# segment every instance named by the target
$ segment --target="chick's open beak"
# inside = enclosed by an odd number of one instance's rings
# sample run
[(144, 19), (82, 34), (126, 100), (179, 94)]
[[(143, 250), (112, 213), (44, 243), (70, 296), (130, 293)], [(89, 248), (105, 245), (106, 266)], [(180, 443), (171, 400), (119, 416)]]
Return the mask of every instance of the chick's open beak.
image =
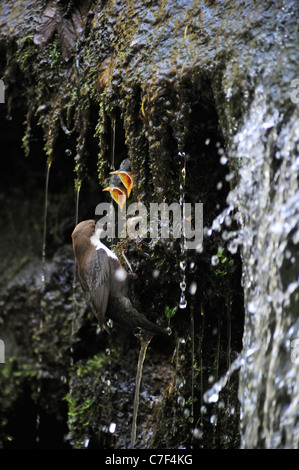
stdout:
[(117, 170), (117, 171), (110, 172), (110, 174), (115, 175), (119, 175), (124, 186), (125, 186), (127, 192), (127, 196), (129, 199), (132, 190), (134, 181), (133, 174), (132, 172), (129, 172), (121, 170)]
[(119, 206), (121, 210), (122, 211), (126, 201), (127, 195), (126, 190), (124, 187), (123, 189), (119, 187), (108, 187), (102, 190), (105, 191), (109, 191), (112, 197)]

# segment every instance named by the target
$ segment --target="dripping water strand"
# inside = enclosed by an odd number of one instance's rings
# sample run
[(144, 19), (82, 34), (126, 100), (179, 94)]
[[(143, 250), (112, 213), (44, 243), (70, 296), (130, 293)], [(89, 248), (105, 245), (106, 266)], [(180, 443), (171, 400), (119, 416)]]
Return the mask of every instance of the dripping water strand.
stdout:
[[(42, 243), (42, 270), (41, 274), (42, 296), (45, 291), (46, 285), (46, 245), (47, 229), (48, 197), (49, 179), (51, 164), (52, 162), (49, 158), (46, 165), (45, 191), (44, 206), (43, 236)], [(42, 355), (40, 351), (40, 347), (38, 347), (38, 367), (37, 365), (38, 372), (37, 377), (38, 381), (37, 388), (36, 407), (37, 409), (35, 425), (35, 441), (38, 446), (40, 439), (40, 426), (41, 418), (40, 413), (38, 409), (38, 402), (40, 397), (41, 391), (41, 382), (39, 382), (42, 378)], [(42, 332), (44, 321), (44, 305), (42, 297), (41, 299), (40, 307), (39, 324), (38, 330), (40, 335)]]
[[(110, 166), (110, 170), (113, 171), (115, 170), (115, 148), (116, 128), (116, 121), (114, 117), (111, 121), (111, 155)], [(114, 211), (114, 209), (112, 204), (110, 204), (109, 215), (109, 219), (112, 220)], [(107, 239), (108, 243), (112, 243), (115, 236), (114, 230), (111, 238), (108, 234)]]
[[(217, 333), (216, 346), (215, 367), (215, 378), (217, 382), (219, 378), (220, 357), (221, 341), (221, 335), (222, 321), (220, 315), (218, 318)], [(215, 445), (217, 427), (218, 419), (218, 413), (216, 403), (213, 409), (213, 413), (211, 416), (210, 421), (213, 426), (213, 441)]]
[[(203, 379), (203, 346), (205, 321), (205, 317), (206, 316), (202, 315), (202, 330), (201, 335), (199, 348), (200, 356), (200, 392), (201, 390), (200, 397), (201, 406), (200, 409), (200, 421), (201, 429), (203, 429), (203, 410), (204, 412), (203, 406), (204, 402), (203, 401), (204, 388)], [(201, 307), (201, 311), (203, 312), (202, 305)]]
[[(181, 339), (177, 337), (177, 341), (175, 351), (175, 370), (174, 381), (175, 387), (179, 387), (180, 381), (179, 376), (178, 378), (179, 359), (179, 355)], [(176, 413), (177, 409), (178, 408), (174, 407), (173, 415), (172, 430), (172, 435), (174, 436), (176, 432)], [(178, 400), (179, 398), (179, 393), (178, 395)]]
[(204, 399), (203, 366), (203, 343), (204, 333), (205, 319), (202, 307), (201, 305), (201, 316), (202, 318), (201, 333), (199, 337), (199, 367), (200, 373), (199, 377), (200, 395), (200, 414), (193, 430), (193, 438), (198, 439), (202, 438), (203, 436), (204, 415), (205, 411), (204, 404)]
[(217, 381), (219, 378), (219, 371), (220, 357), (221, 339), (221, 333), (222, 321), (220, 315), (218, 318), (217, 332), (216, 347), (215, 367), (215, 377)]
[(195, 358), (194, 337), (194, 315), (193, 308), (191, 308), (191, 419), (193, 423), (194, 417), (194, 392), (195, 378), (194, 374), (195, 368)]
[[(73, 282), (72, 289), (73, 287), (72, 304), (72, 319), (71, 330), (70, 353), (70, 357), (71, 367), (73, 364), (73, 344), (75, 333), (76, 311), (76, 297), (77, 275), (77, 266), (75, 258), (74, 260)], [(80, 195), (81, 183), (77, 181), (75, 189), (76, 189), (75, 210), (75, 227), (78, 223), (79, 213), (79, 197)]]
[(229, 370), (231, 366), (231, 303), (230, 300), (227, 306), (227, 369)]
[(135, 392), (133, 410), (133, 415), (131, 435), (131, 448), (134, 448), (135, 443), (136, 439), (137, 425), (137, 418), (138, 414), (139, 402), (140, 387), (142, 375), (144, 361), (146, 356), (146, 352), (152, 338), (153, 337), (148, 337), (144, 338), (140, 335), (139, 337), (140, 341), (140, 349), (137, 367), (136, 379)]
[(181, 164), (181, 169), (179, 190), (180, 194), (179, 195), (179, 203), (182, 210), (182, 230), (180, 244), (180, 258), (181, 256), (180, 265), (181, 274), (180, 289), (180, 297), (179, 306), (181, 309), (185, 309), (187, 305), (185, 294), (186, 288), (186, 276), (185, 272), (186, 268), (185, 249), (185, 209), (184, 205), (185, 199), (185, 192), (186, 170), (186, 156), (185, 152), (179, 152), (179, 156)]
[[(77, 273), (76, 275), (77, 269), (77, 265), (74, 257), (73, 281), (72, 288), (72, 309), (71, 326), (70, 349), (70, 367), (72, 367), (74, 363), (73, 345), (75, 334), (76, 308), (77, 303), (76, 300), (76, 295)], [(78, 223), (79, 207), (79, 200), (81, 184), (78, 179), (75, 185), (75, 227)], [(69, 384), (69, 396), (72, 400), (73, 392), (72, 383), (70, 379)], [(85, 442), (86, 444), (86, 439)]]
[(114, 171), (115, 169), (115, 145), (116, 127), (116, 121), (114, 118), (111, 123), (111, 160), (110, 169)]
[[(45, 191), (44, 213), (43, 232), (42, 253), (42, 281), (43, 289), (45, 286), (45, 269), (46, 247), (47, 225), (48, 198), (48, 194), (49, 180), (50, 170), (52, 162), (53, 161), (49, 160), (47, 162), (46, 172)], [(42, 322), (42, 317), (41, 320)]]

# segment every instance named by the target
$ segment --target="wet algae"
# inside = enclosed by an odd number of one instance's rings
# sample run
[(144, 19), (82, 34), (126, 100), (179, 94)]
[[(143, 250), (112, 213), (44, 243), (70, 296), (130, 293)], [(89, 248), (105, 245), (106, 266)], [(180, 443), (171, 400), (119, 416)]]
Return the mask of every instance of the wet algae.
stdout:
[[(124, 448), (129, 446), (135, 376), (138, 354), (138, 340), (114, 324), (110, 336), (98, 334), (96, 323), (86, 308), (77, 285), (73, 287), (74, 268), (69, 239), (75, 220), (75, 192), (79, 197), (79, 219), (92, 218), (97, 203), (108, 200), (102, 191), (112, 166), (129, 156), (136, 181), (132, 199), (143, 203), (180, 201), (181, 154), (186, 154), (185, 202), (203, 202), (205, 235), (203, 246), (185, 252), (187, 309), (179, 309), (182, 255), (179, 240), (166, 239), (111, 240), (119, 255), (124, 247), (138, 277), (132, 291), (134, 304), (154, 320), (171, 329), (170, 340), (161, 346), (156, 338), (151, 343), (144, 366), (136, 448), (238, 448), (240, 416), (237, 373), (233, 375), (217, 403), (203, 403), (204, 392), (224, 374), (242, 347), (245, 287), (241, 285), (241, 271), (246, 272), (246, 257), (241, 260), (242, 248), (230, 246), (246, 215), (242, 192), (235, 200), (227, 198), (242, 180), (242, 167), (246, 168), (238, 138), (255, 98), (258, 83), (267, 80), (265, 99), (288, 118), (295, 108), (288, 98), (290, 80), (294, 78), (296, 58), (294, 46), (295, 4), (282, 2), (281, 8), (269, 3), (200, 1), (125, 1), (35, 2), (6, 0), (0, 7), (0, 77), (5, 81), (6, 105), (0, 105), (1, 121), (18, 129), (19, 143), (27, 157), (24, 173), (28, 201), (36, 200), (29, 188), (30, 173), (38, 170), (38, 178), (43, 181), (46, 162), (51, 163), (49, 198), (46, 283), (41, 282), (42, 260), (32, 261), (37, 248), (27, 247), (23, 266), (17, 258), (9, 279), (1, 278), (1, 337), (13, 339), (9, 360), (1, 369), (1, 417), (1, 447), (22, 446), (13, 424), (22, 403), (30, 404), (32, 438), (27, 447)], [(18, 202), (25, 197), (20, 178), (14, 184), (21, 188), (18, 194), (11, 194), (7, 183), (0, 196), (14, 202), (17, 213)], [(46, 441), (46, 427), (59, 422), (61, 443)], [(41, 209), (36, 208), (31, 216), (37, 232), (42, 232)], [(11, 223), (9, 230), (20, 244), (17, 224)], [(42, 183), (35, 194), (44, 203)], [(16, 120), (16, 114), (23, 116), (24, 125)], [(57, 26), (57, 17), (63, 18), (63, 26)], [(15, 158), (20, 163), (23, 157), (19, 152)], [(116, 146), (112, 161), (112, 142)]]

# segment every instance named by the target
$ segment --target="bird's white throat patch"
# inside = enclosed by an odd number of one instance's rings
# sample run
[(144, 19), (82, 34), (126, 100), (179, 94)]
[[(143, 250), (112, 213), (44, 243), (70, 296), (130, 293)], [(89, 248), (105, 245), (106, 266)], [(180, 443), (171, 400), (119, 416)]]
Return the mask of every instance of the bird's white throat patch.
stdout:
[(91, 243), (95, 246), (96, 250), (102, 249), (106, 252), (109, 257), (116, 259), (118, 259), (116, 255), (107, 247), (101, 242), (100, 237), (102, 230), (103, 229), (97, 229), (94, 235), (92, 235), (90, 239)]

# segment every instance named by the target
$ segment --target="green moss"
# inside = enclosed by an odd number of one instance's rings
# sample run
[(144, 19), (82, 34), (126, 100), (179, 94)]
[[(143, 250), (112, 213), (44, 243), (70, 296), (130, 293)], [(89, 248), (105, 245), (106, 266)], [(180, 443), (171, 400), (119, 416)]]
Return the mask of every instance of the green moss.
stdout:
[[(86, 361), (82, 361), (74, 366), (70, 382), (70, 391), (66, 397), (68, 405), (68, 422), (70, 433), (72, 446), (79, 449), (84, 448), (86, 440), (92, 440), (99, 442), (103, 439), (108, 438), (107, 431), (107, 423), (111, 414), (111, 410), (112, 404), (108, 401), (110, 384), (106, 373), (109, 369), (110, 357), (105, 353), (94, 356)], [(116, 351), (110, 351), (115, 357)]]
[(14, 437), (8, 434), (6, 429), (8, 422), (8, 418), (13, 411), (15, 404), (22, 395), (25, 382), (32, 383), (37, 379), (37, 372), (35, 362), (29, 359), (24, 362), (22, 362), (19, 357), (11, 356), (6, 359), (5, 364), (0, 366), (0, 448), (4, 447), (7, 441), (12, 441)]
[(223, 247), (220, 247), (216, 255), (217, 263), (218, 267), (215, 271), (216, 276), (225, 276), (229, 274), (230, 270), (234, 265), (235, 262), (230, 253)]

